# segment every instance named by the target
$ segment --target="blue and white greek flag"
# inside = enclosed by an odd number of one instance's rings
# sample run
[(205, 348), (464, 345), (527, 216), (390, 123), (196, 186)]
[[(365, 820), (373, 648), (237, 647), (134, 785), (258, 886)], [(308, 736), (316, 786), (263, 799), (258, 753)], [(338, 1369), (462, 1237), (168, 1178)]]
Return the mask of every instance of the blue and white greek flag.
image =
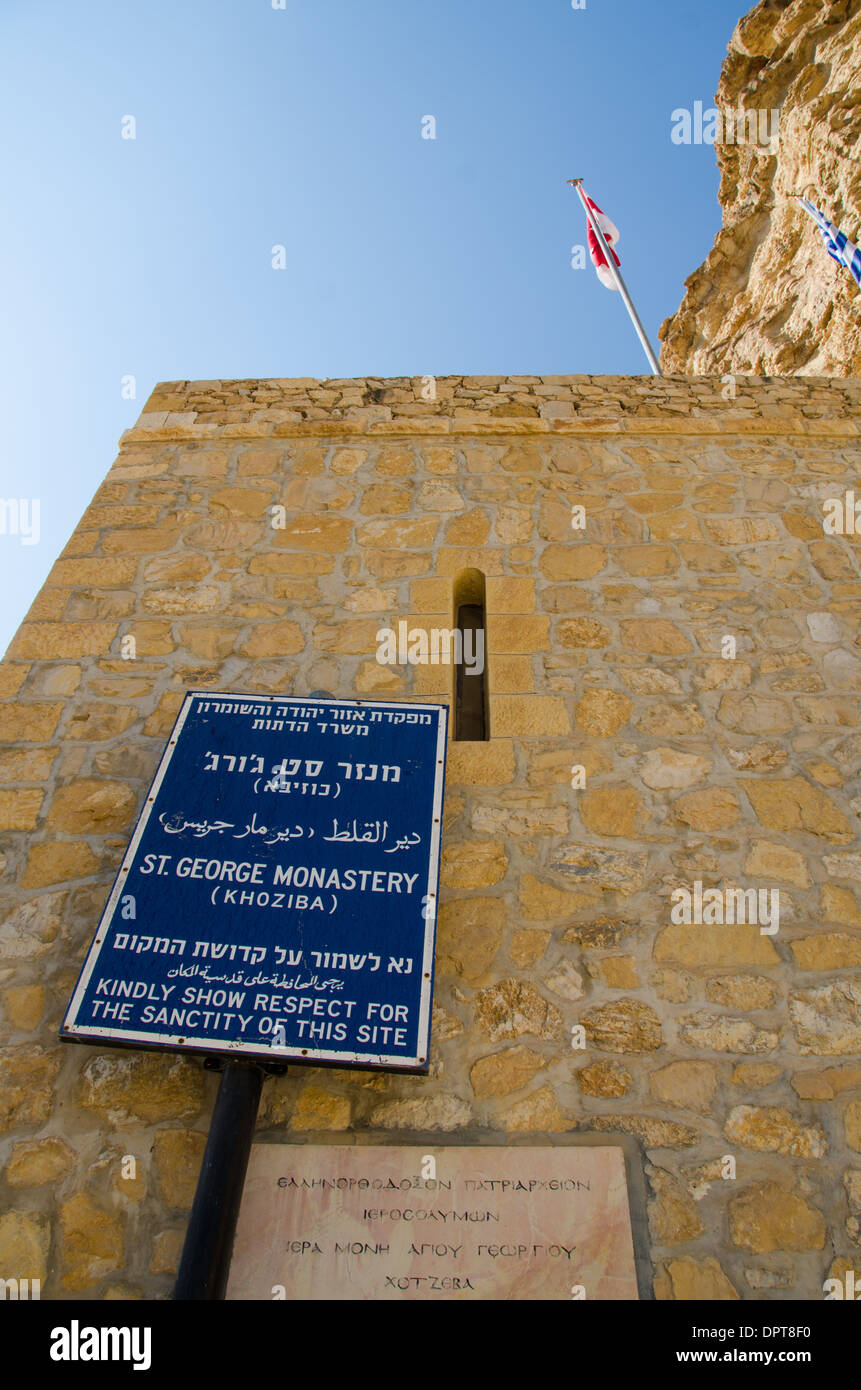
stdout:
[(861, 251), (844, 233), (839, 231), (808, 199), (801, 197), (802, 204), (817, 224), (829, 255), (841, 265), (848, 269), (856, 282), (861, 287)]

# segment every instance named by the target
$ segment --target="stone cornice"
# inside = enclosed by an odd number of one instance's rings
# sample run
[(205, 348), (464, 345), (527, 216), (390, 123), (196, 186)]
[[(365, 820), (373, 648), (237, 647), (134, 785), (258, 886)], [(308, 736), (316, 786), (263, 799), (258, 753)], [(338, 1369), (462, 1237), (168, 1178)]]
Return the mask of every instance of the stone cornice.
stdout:
[(275, 380), (178, 382), (158, 384), (135, 426), (122, 435), (121, 446), (164, 442), (304, 438), (505, 437), (529, 435), (547, 439), (608, 436), (765, 437), (791, 436), (856, 439), (861, 433), (861, 382), (852, 379), (735, 377), (735, 397), (724, 398), (726, 383), (720, 378), (565, 377), (523, 378), (436, 377), (434, 401), (421, 400), (421, 379)]
[(123, 432), (121, 446), (159, 441), (206, 441), (300, 438), (409, 437), (502, 437), (535, 435), (548, 439), (561, 437), (654, 436), (718, 437), (749, 436), (765, 437), (798, 436), (856, 439), (861, 431), (856, 423), (850, 421), (763, 420), (757, 417), (722, 422), (695, 420), (581, 421), (547, 422), (513, 417), (502, 426), (497, 422), (459, 422), (455, 420), (423, 420), (410, 423), (400, 421), (369, 423), (322, 421), (277, 426), (254, 423), (232, 425), (168, 426), (158, 427), (143, 425)]

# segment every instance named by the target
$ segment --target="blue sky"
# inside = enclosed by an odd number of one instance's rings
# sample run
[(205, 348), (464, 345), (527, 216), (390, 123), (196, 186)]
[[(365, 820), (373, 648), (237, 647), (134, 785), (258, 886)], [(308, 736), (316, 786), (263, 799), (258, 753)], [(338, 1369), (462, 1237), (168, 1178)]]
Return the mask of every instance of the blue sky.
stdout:
[[(647, 372), (645, 360), (617, 295), (601, 286), (591, 268), (572, 270), (571, 247), (586, 241), (582, 209), (565, 179), (576, 175), (619, 227), (623, 272), (656, 351), (658, 325), (680, 305), (684, 280), (703, 260), (720, 225), (714, 148), (671, 143), (671, 111), (711, 101), (742, 1), (590, 0), (576, 11), (567, 0), (291, 0), (278, 10), (267, 0), (3, 0), (0, 19), (3, 212), (0, 222), (5, 311), (0, 382), (3, 428), (0, 497), (40, 500), (39, 543), (0, 534), (0, 651), (9, 640), (116, 454), (119, 434), (133, 423), (158, 380), (244, 377)], [(272, 270), (271, 248), (286, 246), (286, 269)], [(122, 379), (134, 374), (137, 399), (122, 399)], [(426, 115), (436, 119), (436, 139), (420, 137)], [(122, 120), (134, 116), (136, 139), (122, 139)]]

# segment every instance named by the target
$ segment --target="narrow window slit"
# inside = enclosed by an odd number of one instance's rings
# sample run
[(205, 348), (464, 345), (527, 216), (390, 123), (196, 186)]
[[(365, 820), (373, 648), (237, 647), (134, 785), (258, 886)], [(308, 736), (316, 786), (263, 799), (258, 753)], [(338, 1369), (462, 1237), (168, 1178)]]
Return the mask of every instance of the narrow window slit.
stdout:
[(490, 736), (487, 673), (485, 578), (481, 571), (471, 568), (460, 572), (454, 582), (453, 604), (456, 635), (456, 658), (454, 672), (454, 741), (487, 741)]

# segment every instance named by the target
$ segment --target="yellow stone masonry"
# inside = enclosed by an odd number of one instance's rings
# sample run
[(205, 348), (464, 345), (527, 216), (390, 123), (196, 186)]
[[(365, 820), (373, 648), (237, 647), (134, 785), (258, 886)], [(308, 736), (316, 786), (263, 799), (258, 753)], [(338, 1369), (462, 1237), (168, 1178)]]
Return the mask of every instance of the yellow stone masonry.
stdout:
[[(861, 490), (857, 380), (740, 378), (729, 400), (718, 378), (441, 377), (429, 402), (417, 380), (173, 382), (159, 384), (14, 639), (0, 670), (4, 746), (0, 754), (0, 1271), (43, 1279), (43, 1297), (168, 1298), (217, 1082), (195, 1059), (59, 1044), (57, 1026), (185, 688), (453, 701), (452, 667), (382, 665), (376, 658), (381, 627), (451, 628), (457, 580), (475, 568), (485, 577), (489, 741), (449, 743), (431, 1068), (425, 1078), (297, 1067), (265, 1083), (258, 1133), (285, 1141), (474, 1141), (491, 1132), (549, 1145), (567, 1131), (633, 1135), (647, 1173), (654, 1294), (661, 1299), (819, 1298), (832, 1269), (861, 1269), (861, 531), (825, 532), (822, 502)], [(674, 893), (709, 888), (779, 894), (779, 927), (673, 921)]]

